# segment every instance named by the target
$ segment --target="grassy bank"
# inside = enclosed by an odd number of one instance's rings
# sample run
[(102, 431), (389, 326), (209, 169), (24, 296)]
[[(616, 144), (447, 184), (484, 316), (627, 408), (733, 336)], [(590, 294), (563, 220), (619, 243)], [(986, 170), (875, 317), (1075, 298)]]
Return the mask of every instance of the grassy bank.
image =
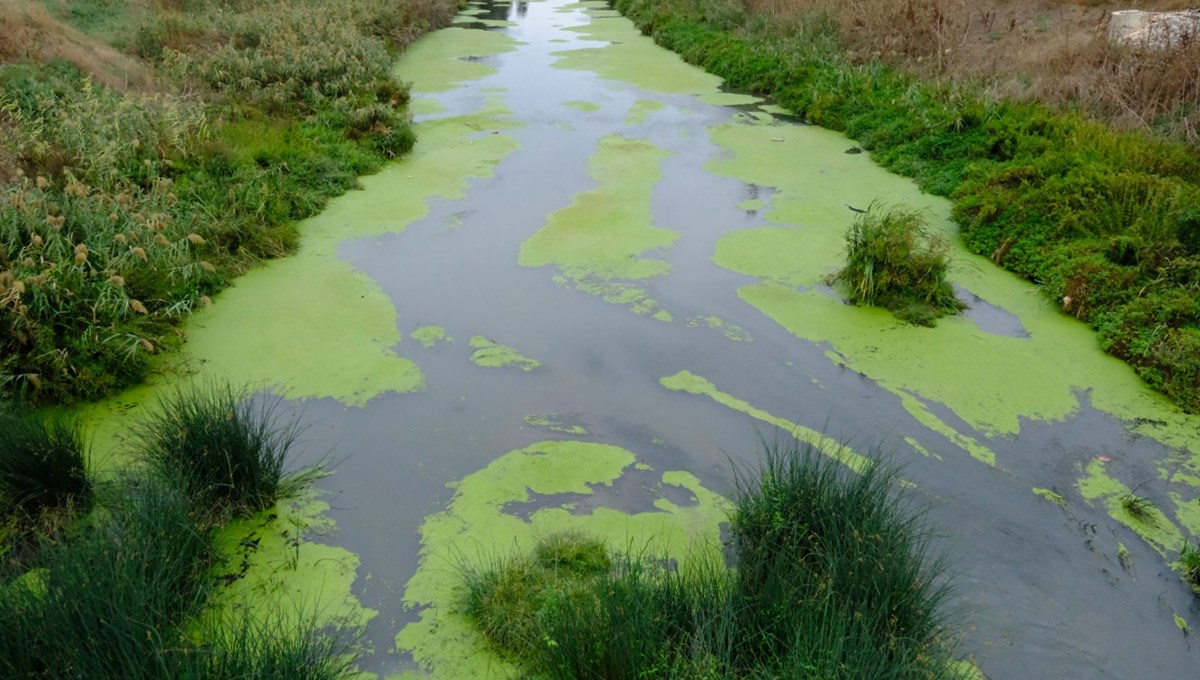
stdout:
[[(406, 89), (389, 75), (394, 55), (426, 31), (448, 24), (455, 10), (455, 0), (288, 0), (279, 4), (245, 0), (185, 0), (135, 12), (131, 3), (75, 2), (63, 17), (117, 45), (102, 54), (48, 51), (46, 35), (57, 31), (65, 41), (87, 39), (31, 4), (21, 4), (39, 31), (12, 32), (0, 40), (0, 137), (0, 395), (46, 404), (105, 395), (143, 378), (152, 355), (178, 344), (177, 323), (258, 259), (283, 255), (296, 245), (295, 221), (317, 212), (331, 198), (355, 186), (356, 177), (409, 150), (415, 139), (408, 122)], [(10, 14), (8, 24), (26, 15)]]
[(1038, 284), (1053, 304), (1096, 329), (1102, 349), (1130, 363), (1145, 381), (1190, 412), (1200, 412), (1200, 165), (1200, 155), (1183, 143), (1133, 132), (1121, 132), (1077, 114), (1039, 104), (993, 99), (977, 88), (921, 80), (878, 61), (854, 62), (843, 47), (850, 42), (837, 21), (818, 4), (792, 3), (786, 21), (728, 0), (616, 0), (615, 5), (648, 34), (689, 61), (725, 78), (732, 88), (770, 96), (813, 123), (848, 133), (889, 169), (915, 178), (927, 192), (951, 197), (964, 244), (971, 250)]
[(893, 475), (877, 466), (856, 474), (808, 446), (788, 450), (768, 449), (762, 469), (741, 479), (730, 517), (734, 568), (727, 568), (718, 555), (698, 556), (677, 569), (672, 561), (644, 552), (611, 553), (605, 544), (578, 534), (557, 534), (545, 538), (531, 554), (464, 571), (462, 610), (500, 653), (541, 678), (846, 678), (960, 678), (960, 668), (952, 661), (952, 634), (942, 607), (946, 592), (938, 559), (929, 553), (926, 528), (896, 493)]
[[(219, 575), (229, 558), (217, 548), (216, 535), (225, 520), (273, 506), (277, 498), (294, 491), (312, 474), (284, 475), (281, 470), (288, 453), (290, 427), (267, 411), (246, 407), (227, 387), (175, 393), (160, 403), (155, 415), (131, 427), (140, 442), (138, 470), (98, 484), (78, 468), (88, 455), (78, 430), (59, 424), (44, 428), (36, 416), (8, 414), (4, 430), (34, 433), (18, 442), (0, 442), (0, 501), (33, 497), (29, 492), (52, 487), (43, 480), (57, 478), (63, 491), (52, 499), (42, 495), (37, 506), (0, 502), (0, 525), (11, 529), (0, 537), (0, 676), (7, 678), (301, 678), (320, 680), (353, 676), (356, 630), (350, 626), (318, 627), (315, 616), (285, 611), (279, 616), (259, 616), (262, 607), (287, 606), (267, 598), (214, 612), (207, 607), (225, 582)], [(161, 450), (182, 433), (195, 445), (194, 454), (204, 459), (210, 488), (198, 485), (195, 470), (168, 469), (156, 464), (172, 454)], [(34, 479), (7, 462), (21, 457), (41, 461), (41, 478)], [(269, 451), (247, 449), (239, 443), (260, 438), (265, 432), (272, 442)], [(76, 455), (51, 457), (37, 455), (66, 448)], [(91, 499), (96, 507), (87, 513), (84, 499)]]

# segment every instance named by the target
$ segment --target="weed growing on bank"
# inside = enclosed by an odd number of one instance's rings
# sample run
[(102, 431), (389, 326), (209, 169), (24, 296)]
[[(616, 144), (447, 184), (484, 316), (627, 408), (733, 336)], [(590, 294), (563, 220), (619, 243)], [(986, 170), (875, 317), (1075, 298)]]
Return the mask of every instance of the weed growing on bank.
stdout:
[(543, 539), (530, 556), (521, 555), (463, 571), (462, 611), (499, 652), (532, 673), (553, 678), (739, 678), (768, 677), (875, 678), (958, 678), (951, 661), (941, 562), (929, 552), (927, 528), (895, 492), (895, 475), (877, 465), (856, 476), (805, 444), (792, 448), (769, 448), (759, 471), (741, 477), (730, 518), (735, 556), (732, 570), (714, 555), (697, 555), (680, 566), (645, 552), (610, 553), (604, 543), (580, 534), (556, 534)]
[(47, 513), (68, 511), (83, 512), (89, 508), (93, 494), (92, 483), (87, 470), (87, 448), (81, 428), (75, 423), (60, 419), (47, 419), (30, 414), (19, 414), (0, 411), (0, 518), (9, 517), (22, 524), (35, 523)]
[[(353, 677), (358, 630), (346, 622), (324, 627), (302, 612), (295, 616), (253, 615), (244, 606), (223, 614), (204, 612), (220, 585), (216, 567), (222, 559), (214, 537), (230, 506), (243, 509), (269, 506), (260, 484), (246, 483), (246, 475), (261, 474), (261, 468), (237, 472), (238, 485), (220, 486), (228, 479), (217, 473), (211, 493), (197, 492), (197, 478), (152, 464), (118, 478), (97, 494), (94, 511), (76, 521), (47, 527), (21, 560), (0, 560), (0, 678), (291, 678), (319, 680)], [(167, 403), (178, 412), (228, 418), (215, 437), (213, 418), (171, 420), (177, 437), (166, 441), (216, 442), (220, 446), (289, 443), (294, 431), (251, 407), (236, 403), (226, 410), (228, 397), (242, 393), (226, 388), (177, 392)], [(217, 452), (196, 448), (202, 459), (223, 461), (214, 467), (229, 473), (245, 462), (245, 455), (226, 448)], [(268, 479), (286, 462), (287, 447), (267, 448)], [(11, 486), (9, 468), (0, 469), (0, 485)], [(162, 419), (134, 427), (163, 425)], [(223, 409), (218, 413), (204, 410), (214, 404)]]
[(884, 210), (879, 205), (873, 205), (859, 216), (846, 235), (846, 265), (830, 279), (844, 283), (855, 303), (886, 308), (902, 319), (918, 325), (932, 326), (938, 317), (959, 312), (965, 307), (957, 298), (947, 278), (950, 262), (949, 244), (942, 238), (929, 232), (925, 218), (918, 212), (907, 210), (899, 206)]
[(180, 10), (164, 6), (140, 14), (125, 46), (152, 61), (161, 82), (158, 94), (101, 87), (70, 62), (0, 64), (0, 290), (0, 395), (43, 405), (99, 397), (141, 380), (152, 356), (178, 344), (174, 326), (257, 260), (287, 254), (296, 244), (295, 221), (317, 213), (329, 199), (355, 186), (357, 177), (410, 150), (415, 140), (407, 113), (408, 93), (389, 73), (395, 53), (427, 31), (450, 23), (456, 5), (446, 0), (352, 0), (291, 0), (270, 5), (247, 1), (199, 0)]
[(969, 249), (1038, 284), (1056, 305), (1097, 330), (1101, 348), (1131, 364), (1144, 380), (1190, 413), (1200, 411), (1200, 157), (1187, 145), (1142, 134), (1116, 131), (1078, 115), (1031, 103), (998, 100), (977, 89), (919, 81), (875, 59), (856, 64), (844, 52), (837, 22), (818, 11), (791, 11), (785, 23), (722, 0), (617, 0), (615, 5), (657, 41), (689, 61), (725, 78), (729, 88), (770, 96), (808, 121), (849, 134), (887, 168), (915, 178), (926, 191), (951, 197), (963, 241)]

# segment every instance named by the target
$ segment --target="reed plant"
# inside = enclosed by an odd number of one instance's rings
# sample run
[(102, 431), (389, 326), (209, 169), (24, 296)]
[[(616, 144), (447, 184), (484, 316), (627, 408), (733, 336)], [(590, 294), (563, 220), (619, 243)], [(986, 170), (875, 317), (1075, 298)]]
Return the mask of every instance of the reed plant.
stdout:
[(1180, 552), (1179, 563), (1182, 579), (1198, 594), (1200, 594), (1200, 545), (1194, 544), (1189, 540), (1186, 539)]
[(297, 421), (286, 419), (281, 411), (282, 399), (269, 397), (251, 399), (247, 393), (228, 384), (210, 383), (179, 387), (164, 394), (153, 409), (143, 418), (134, 434), (135, 448), (156, 474), (177, 484), (197, 507), (218, 517), (249, 514), (270, 506), (309, 480), (314, 471), (290, 477), (286, 473), (289, 452), (299, 432)]

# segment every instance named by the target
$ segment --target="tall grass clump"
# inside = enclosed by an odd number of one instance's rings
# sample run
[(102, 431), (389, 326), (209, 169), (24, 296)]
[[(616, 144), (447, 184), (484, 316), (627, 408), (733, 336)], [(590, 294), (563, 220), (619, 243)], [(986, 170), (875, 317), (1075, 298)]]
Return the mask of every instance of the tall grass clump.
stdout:
[(206, 575), (215, 557), (211, 534), (185, 494), (160, 483), (145, 481), (71, 534), (48, 543), (39, 550), (38, 567), (27, 573), (19, 587), (8, 586), (0, 602), (0, 650), (0, 675), (7, 677), (166, 677), (162, 650), (186, 648), (190, 643), (180, 626), (198, 613), (210, 590)]
[(298, 422), (285, 420), (279, 410), (282, 400), (275, 398), (250, 399), (246, 393), (227, 384), (210, 383), (176, 388), (160, 398), (155, 408), (144, 418), (134, 436), (138, 451), (154, 472), (165, 479), (175, 480), (196, 505), (219, 516), (249, 514), (270, 506), (304, 481), (285, 475), (288, 453), (298, 434)]
[[(950, 658), (953, 644), (944, 608), (947, 593), (941, 560), (929, 549), (929, 533), (922, 520), (897, 493), (894, 473), (876, 465), (856, 475), (806, 444), (769, 448), (758, 472), (740, 477), (730, 518), (735, 555), (732, 570), (713, 554), (695, 555), (681, 566), (643, 551), (627, 551), (602, 560), (603, 543), (575, 533), (544, 538), (532, 553), (464, 570), (461, 610), (497, 651), (533, 674), (554, 678), (728, 678), (796, 677), (855, 680), (863, 678), (960, 678)], [(560, 563), (545, 559), (548, 552), (565, 552), (589, 557)]]
[(1180, 553), (1179, 561), (1179, 565), (1182, 577), (1187, 584), (1198, 594), (1200, 594), (1200, 545), (1193, 544), (1191, 541), (1185, 541)]
[(946, 275), (950, 266), (949, 243), (941, 237), (930, 233), (925, 219), (920, 213), (899, 207), (884, 210), (874, 203), (867, 212), (860, 215), (846, 234), (846, 265), (832, 278), (845, 284), (852, 300), (856, 303), (887, 308), (902, 319), (918, 325), (933, 325), (937, 317), (959, 312), (965, 307), (956, 297)]
[(0, 517), (12, 517), (23, 523), (37, 520), (48, 511), (85, 510), (90, 506), (92, 498), (92, 484), (87, 472), (87, 451), (82, 430), (77, 423), (61, 419), (47, 419), (27, 414), (0, 412)]

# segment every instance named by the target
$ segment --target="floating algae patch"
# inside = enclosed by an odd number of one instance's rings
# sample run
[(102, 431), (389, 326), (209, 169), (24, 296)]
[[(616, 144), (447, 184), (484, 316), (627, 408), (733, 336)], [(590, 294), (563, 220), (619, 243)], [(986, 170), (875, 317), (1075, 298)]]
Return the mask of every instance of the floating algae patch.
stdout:
[(738, 342), (748, 342), (752, 339), (749, 333), (739, 326), (715, 316), (706, 316), (696, 320), (689, 320), (688, 326), (697, 326), (703, 324), (712, 329), (719, 331), (728, 339)]
[(330, 505), (319, 499), (316, 491), (308, 490), (298, 498), (284, 501), (247, 519), (233, 521), (218, 532), (217, 543), (222, 562), (217, 568), (218, 578), (226, 582), (211, 601), (209, 612), (238, 615), (243, 610), (264, 621), (285, 622), (287, 627), (301, 629), (305, 623), (315, 623), (319, 627), (338, 625), (361, 628), (378, 613), (363, 606), (351, 591), (358, 574), (359, 558), (343, 548), (309, 540), (332, 532), (336, 526), (326, 515)]
[(396, 638), (397, 650), (409, 652), (422, 669), (441, 679), (519, 677), (517, 670), (492, 655), (483, 638), (455, 608), (463, 561), (480, 566), (499, 556), (528, 553), (540, 538), (557, 531), (574, 530), (598, 536), (615, 549), (648, 547), (654, 553), (685, 559), (700, 549), (719, 550), (720, 524), (725, 520), (726, 502), (687, 472), (664, 472), (661, 484), (682, 487), (696, 500), (685, 508), (661, 496), (661, 489), (646, 489), (655, 496), (655, 511), (630, 514), (613, 507), (597, 507), (583, 514), (549, 504), (525, 518), (505, 512), (506, 507), (560, 494), (589, 495), (615, 484), (625, 473), (634, 472), (637, 458), (631, 451), (608, 445), (572, 441), (544, 442), (508, 453), (457, 483), (455, 494), (445, 511), (428, 517), (421, 526), (421, 563), (405, 588), (405, 605), (422, 608), (420, 620), (405, 627)]
[(501, 130), (513, 127), (504, 109), (493, 104), (480, 113), (428, 121), (417, 126), (421, 141), (409, 157), (362, 181), (365, 190), (335, 198), (322, 214), (299, 223), (301, 246), (297, 253), (250, 271), (217, 297), (213, 308), (192, 316), (185, 328), (189, 339), (185, 349), (198, 372), (240, 384), (278, 385), (280, 393), (295, 399), (330, 397), (352, 406), (360, 406), (384, 392), (408, 392), (422, 388), (424, 378), (418, 366), (391, 349), (400, 341), (394, 304), (372, 279), (337, 257), (337, 245), (345, 239), (400, 232), (428, 213), (428, 202), (434, 198), (461, 198), (471, 177), (488, 177), (497, 163), (517, 147), (510, 135), (494, 134), (471, 140), (467, 135), (483, 130)]
[(996, 462), (996, 457), (993, 451), (980, 443), (975, 439), (956, 430), (933, 413), (924, 402), (906, 390), (901, 390), (900, 395), (903, 408), (917, 421), (928, 428), (940, 434), (973, 457), (983, 463), (994, 466)]
[(710, 94), (718, 92), (722, 79), (687, 64), (676, 54), (656, 45), (652, 39), (641, 34), (631, 21), (623, 17), (596, 17), (588, 24), (567, 29), (580, 34), (584, 39), (611, 43), (602, 47), (567, 50), (553, 53), (558, 59), (553, 65), (558, 68), (590, 71), (604, 79), (629, 83), (647, 91), (677, 94)]
[(1061, 507), (1066, 507), (1066, 499), (1060, 494), (1050, 489), (1040, 488), (1035, 487), (1032, 490), (1034, 494)]
[(685, 370), (673, 375), (659, 379), (661, 385), (670, 390), (705, 396), (726, 407), (746, 414), (760, 421), (774, 426), (788, 433), (797, 439), (809, 443), (826, 455), (837, 460), (856, 471), (863, 471), (872, 464), (871, 460), (831, 438), (811, 429), (773, 415), (725, 392), (718, 390), (714, 384), (702, 377)]
[(754, 199), (748, 199), (738, 204), (736, 208), (748, 212), (756, 212), (761, 210), (767, 205), (765, 201), (756, 198)]
[(564, 105), (573, 108), (582, 112), (594, 112), (600, 110), (600, 105), (593, 102), (585, 101), (569, 101), (564, 103)]
[[(515, 50), (520, 43), (499, 32), (452, 27), (426, 34), (406, 50), (393, 69), (393, 73), (398, 79), (410, 83), (414, 93), (449, 91), (463, 82), (480, 79), (494, 73), (497, 69), (472, 59), (493, 56)], [(461, 14), (480, 13), (484, 10), (466, 10)]]
[(597, 151), (589, 160), (589, 174), (601, 184), (598, 188), (577, 195), (571, 205), (550, 215), (545, 226), (521, 245), (519, 263), (530, 268), (556, 264), (567, 279), (574, 281), (580, 289), (603, 297), (610, 302), (630, 305), (639, 313), (653, 313), (657, 304), (639, 287), (611, 280), (640, 280), (662, 275), (670, 271), (670, 265), (663, 260), (641, 257), (648, 251), (671, 246), (679, 236), (677, 232), (652, 225), (651, 196), (654, 187), (661, 177), (661, 164), (670, 154), (647, 141), (612, 135), (601, 140)]
[(527, 416), (523, 419), (528, 425), (555, 432), (580, 436), (589, 434), (587, 429), (580, 425), (570, 423), (568, 418), (572, 417), (558, 414), (536, 414)]
[(646, 99), (638, 99), (630, 109), (625, 120), (626, 125), (638, 125), (646, 122), (651, 114), (657, 111), (664, 109), (665, 105), (657, 101)]
[(449, 337), (443, 327), (434, 325), (427, 325), (416, 329), (409, 336), (419, 342), (427, 349), (441, 342), (452, 342), (453, 338)]
[(527, 372), (534, 370), (542, 365), (539, 361), (522, 356), (518, 351), (511, 347), (496, 343), (479, 334), (470, 339), (470, 346), (475, 350), (469, 359), (478, 366), (490, 368), (515, 367)]
[[(728, 154), (707, 164), (710, 171), (773, 190), (771, 209), (763, 216), (775, 226), (728, 232), (718, 241), (713, 260), (720, 266), (763, 280), (739, 290), (739, 296), (801, 339), (831, 345), (850, 367), (900, 396), (907, 393), (944, 406), (976, 430), (989, 436), (1018, 433), (1021, 419), (1049, 422), (1067, 419), (1079, 411), (1079, 394), (1085, 390), (1092, 406), (1128, 422), (1134, 430), (1185, 452), (1185, 468), (1200, 473), (1200, 431), (1195, 417), (1184, 415), (1144, 385), (1128, 366), (1098, 350), (1094, 333), (1085, 326), (1058, 313), (1033, 286), (960, 248), (946, 201), (920, 193), (912, 182), (890, 175), (863, 155), (845, 155), (846, 137), (817, 128), (787, 125), (768, 128), (727, 123), (710, 129), (712, 140)], [(904, 204), (926, 211), (933, 230), (943, 232), (956, 247), (952, 281), (1018, 318), (1030, 337), (1020, 338), (982, 332), (968, 319), (959, 316), (940, 320), (936, 328), (921, 328), (902, 323), (883, 310), (851, 307), (813, 288), (844, 264), (844, 234), (856, 217), (850, 208), (865, 208), (875, 199), (886, 205)], [(990, 452), (974, 451), (981, 460)]]
[(392, 347), (402, 339), (395, 326), (396, 312), (392, 302), (375, 281), (329, 253), (304, 242), (299, 252), (288, 258), (273, 261), (242, 276), (237, 285), (218, 295), (215, 308), (195, 317), (187, 326), (189, 355), (199, 362), (205, 375), (215, 375), (234, 384), (277, 386), (279, 393), (292, 398), (333, 397), (350, 406), (363, 406), (373, 397), (386, 392), (410, 392), (422, 388), (425, 378), (415, 363), (394, 353)]
[(1164, 556), (1173, 551), (1177, 551), (1183, 543), (1183, 535), (1178, 528), (1156, 504), (1147, 501), (1135, 515), (1129, 508), (1129, 500), (1135, 493), (1122, 482), (1109, 475), (1105, 461), (1095, 458), (1086, 465), (1085, 476), (1076, 483), (1081, 494), (1088, 501), (1101, 501), (1111, 516), (1139, 535)]

